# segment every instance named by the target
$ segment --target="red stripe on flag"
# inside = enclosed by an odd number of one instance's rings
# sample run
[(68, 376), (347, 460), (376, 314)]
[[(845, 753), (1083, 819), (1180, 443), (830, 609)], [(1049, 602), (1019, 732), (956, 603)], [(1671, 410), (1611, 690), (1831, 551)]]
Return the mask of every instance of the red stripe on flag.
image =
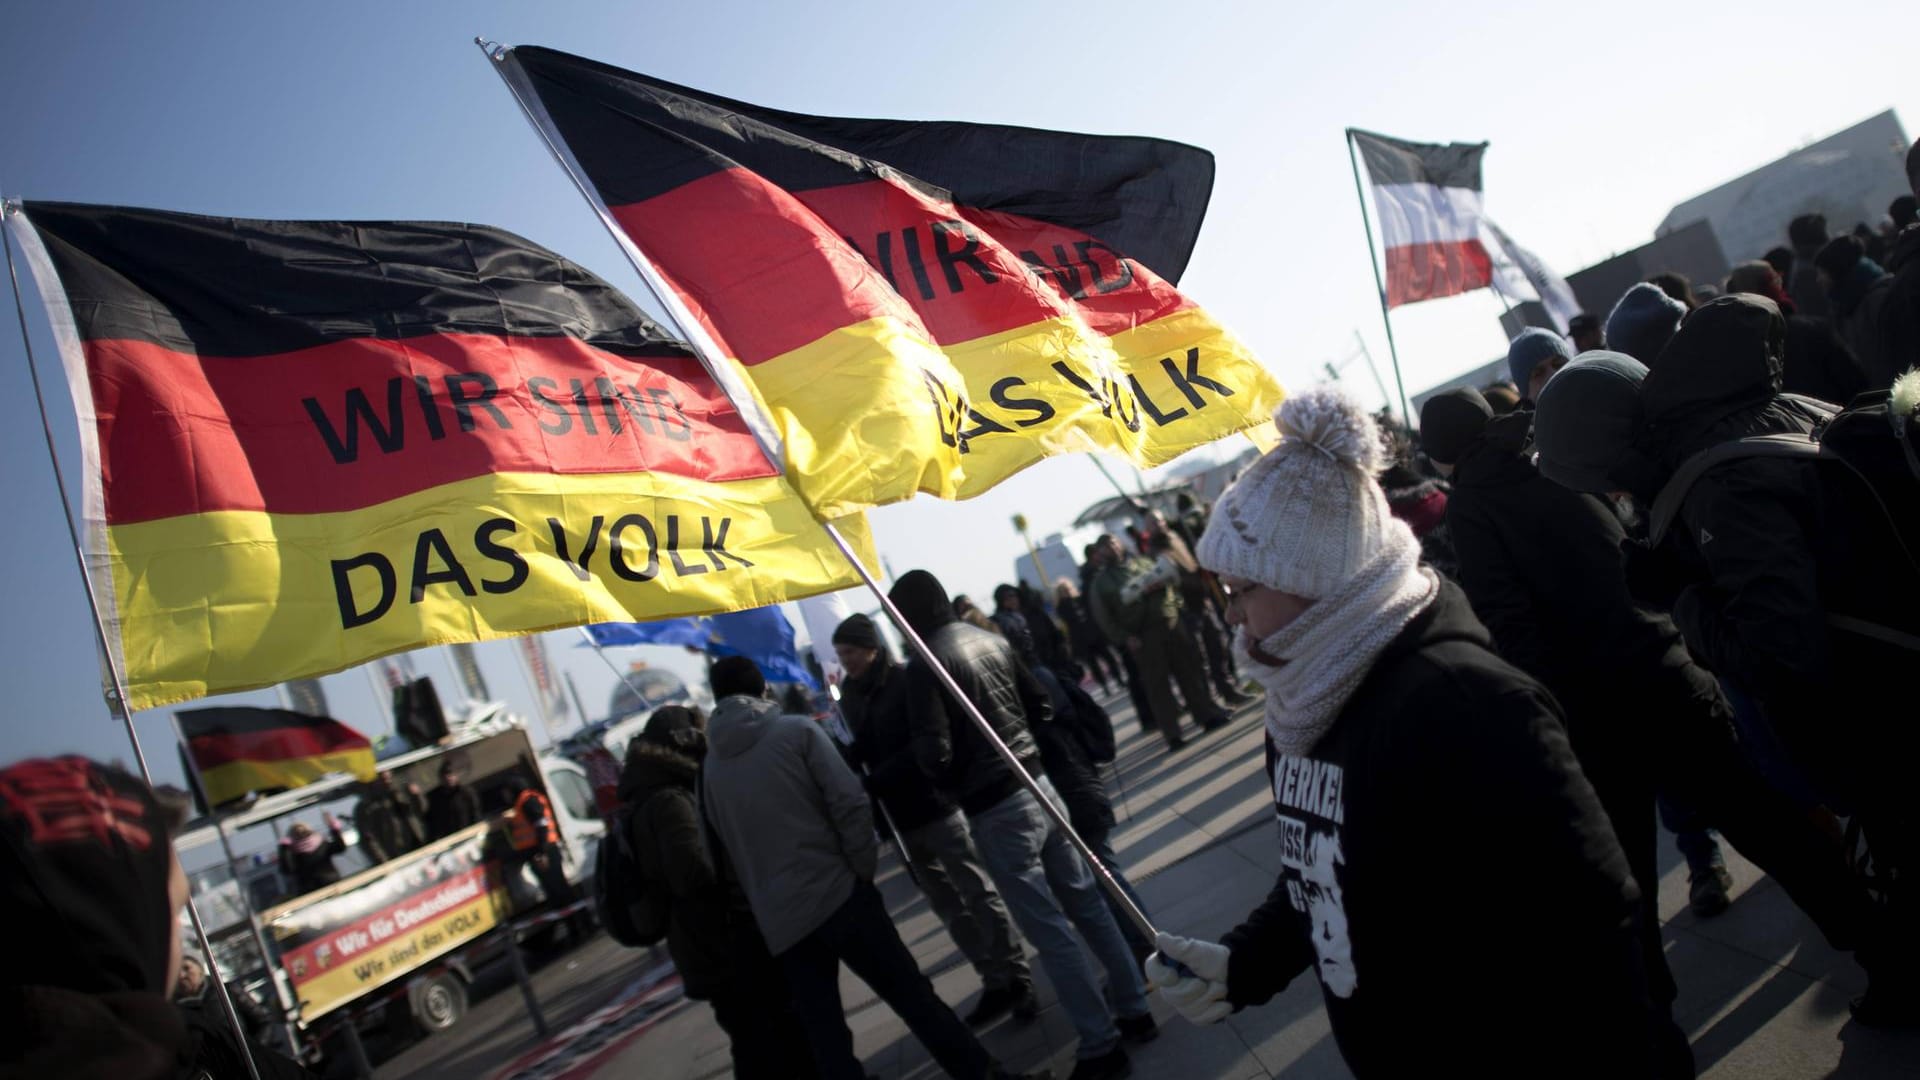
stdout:
[(661, 266), (696, 313), (733, 356), (750, 365), (782, 355), (844, 326), (889, 314), (921, 323), (936, 343), (954, 344), (1077, 313), (1096, 331), (1113, 334), (1193, 306), (1177, 289), (1078, 230), (1007, 213), (958, 207), (885, 179), (789, 193), (745, 169), (732, 169), (686, 183), (667, 194), (612, 209), (622, 226)]
[(330, 723), (323, 727), (292, 727), (270, 731), (235, 734), (200, 735), (189, 738), (189, 748), (196, 766), (204, 771), (239, 761), (272, 762), (312, 758), (327, 754), (370, 748), (366, 738), (337, 723)]
[(274, 356), (206, 359), (143, 342), (98, 340), (85, 345), (98, 422), (108, 522), (122, 524), (221, 510), (323, 513), (363, 508), (431, 487), (499, 472), (578, 474), (656, 472), (719, 482), (774, 473), (735, 409), (696, 361), (688, 357), (629, 359), (601, 351), (574, 338), (436, 335), (399, 340), (357, 339)]
[(1454, 295), (1487, 286), (1492, 282), (1492, 262), (1482, 243), (1478, 239), (1454, 242), (1413, 244), (1390, 247), (1384, 251), (1388, 307)]

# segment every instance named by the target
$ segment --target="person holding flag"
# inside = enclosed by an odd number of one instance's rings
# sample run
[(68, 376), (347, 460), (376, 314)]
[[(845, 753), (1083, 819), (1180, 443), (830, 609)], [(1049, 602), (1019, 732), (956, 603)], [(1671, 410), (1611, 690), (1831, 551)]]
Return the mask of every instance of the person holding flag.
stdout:
[(1639, 891), (1612, 827), (1570, 748), (1559, 707), (1543, 686), (1500, 659), (1459, 589), (1422, 565), (1412, 530), (1392, 516), (1376, 480), (1385, 453), (1375, 423), (1358, 405), (1332, 390), (1291, 397), (1276, 414), (1281, 440), (1221, 496), (1195, 555), (1220, 578), (1243, 663), (1266, 688), (1265, 759), (1279, 831), (1281, 871), (1269, 897), (1217, 943), (1161, 933), (1146, 972), (1165, 998), (1191, 1021), (1205, 1025), (1267, 1001), (1306, 970), (1317, 972), (1336, 1043), (1356, 1077), (1418, 1076), (1438, 1060), (1465, 1064), (1475, 1075), (1601, 1078), (1691, 1076), (1686, 1037), (1658, 1012), (1649, 994), (1635, 927)]

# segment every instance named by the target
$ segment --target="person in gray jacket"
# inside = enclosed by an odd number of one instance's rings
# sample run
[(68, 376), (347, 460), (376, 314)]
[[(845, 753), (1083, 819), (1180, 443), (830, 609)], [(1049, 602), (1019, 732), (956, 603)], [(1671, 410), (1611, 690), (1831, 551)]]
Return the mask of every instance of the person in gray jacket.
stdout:
[(874, 882), (879, 849), (868, 794), (823, 730), (809, 718), (783, 714), (767, 699), (765, 677), (749, 658), (731, 657), (716, 662), (710, 675), (717, 704), (709, 723), (709, 747), (703, 770), (701, 801), (711, 840), (733, 869), (769, 949), (779, 961), (823, 1080), (861, 1080), (866, 1075), (854, 1053), (839, 990), (839, 966), (843, 962), (898, 1014), (946, 1073), (962, 1080), (1007, 1076), (966, 1026), (938, 996), (897, 933)]

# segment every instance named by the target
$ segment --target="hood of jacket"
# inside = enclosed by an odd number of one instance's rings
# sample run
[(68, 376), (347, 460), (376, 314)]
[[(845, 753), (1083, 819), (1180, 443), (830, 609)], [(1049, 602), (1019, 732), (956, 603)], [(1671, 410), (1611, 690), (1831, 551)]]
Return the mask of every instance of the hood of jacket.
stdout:
[(780, 715), (777, 703), (744, 695), (734, 695), (723, 699), (717, 704), (708, 722), (709, 753), (724, 759), (738, 757), (750, 751), (764, 735), (775, 718)]
[[(694, 789), (701, 759), (688, 749), (683, 749), (640, 737), (629, 743), (627, 759), (618, 783), (618, 794), (623, 805), (637, 806), (657, 791), (668, 788)], [(705, 741), (702, 737), (698, 745), (704, 753)]]
[[(5, 982), (61, 988), (93, 994), (135, 991), (162, 992), (167, 984), (170, 943), (177, 914), (168, 895), (173, 857), (165, 811), (145, 784), (119, 769), (71, 756), (20, 762), (0, 772), (0, 786), (11, 794), (0, 802), (0, 918), (18, 930), (8, 951)], [(60, 797), (62, 792), (80, 793), (69, 801)]]
[(925, 570), (913, 570), (899, 578), (889, 593), (889, 598), (898, 608), (910, 626), (924, 638), (946, 624), (958, 621), (948, 594), (937, 578)]
[(1489, 419), (1481, 434), (1473, 439), (1460, 454), (1452, 480), (1455, 490), (1523, 483), (1538, 475), (1531, 462), (1531, 434), (1533, 414), (1531, 410), (1518, 410)]
[(1645, 419), (1645, 449), (1670, 466), (1701, 447), (1740, 431), (1745, 420), (1762, 409), (1780, 392), (1784, 368), (1786, 323), (1777, 305), (1763, 297), (1746, 293), (1719, 297), (1691, 313), (1648, 374), (1640, 390)]

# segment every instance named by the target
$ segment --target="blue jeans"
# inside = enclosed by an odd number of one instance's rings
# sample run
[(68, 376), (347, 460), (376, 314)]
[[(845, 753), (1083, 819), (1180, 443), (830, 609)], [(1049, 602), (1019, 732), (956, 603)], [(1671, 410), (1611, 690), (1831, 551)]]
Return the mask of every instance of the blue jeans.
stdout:
[(1675, 835), (1677, 846), (1688, 864), (1690, 878), (1725, 864), (1716, 834), (1701, 814), (1688, 801), (1673, 798), (1661, 791), (1657, 799), (1659, 813), (1662, 824)]
[[(1147, 913), (1146, 906), (1122, 871), (1117, 855), (1112, 848), (1110, 834), (1103, 834), (1096, 838), (1083, 832), (1082, 838), (1094, 852), (1119, 887), (1143, 914)], [(1154, 942), (1123, 914), (1117, 901), (1102, 887), (1101, 892), (1123, 937), (1134, 948), (1154, 948)]]
[[(1021, 931), (1035, 946), (1069, 1020), (1079, 1037), (1077, 1057), (1085, 1059), (1105, 1054), (1119, 1043), (1119, 1034), (1080, 936), (1106, 971), (1116, 1013), (1126, 1017), (1148, 1013), (1143, 978), (1089, 868), (1030, 792), (1023, 790), (969, 819), (969, 826), (981, 856)], [(1057, 806), (1060, 802), (1049, 781), (1043, 778), (1038, 783)]]

